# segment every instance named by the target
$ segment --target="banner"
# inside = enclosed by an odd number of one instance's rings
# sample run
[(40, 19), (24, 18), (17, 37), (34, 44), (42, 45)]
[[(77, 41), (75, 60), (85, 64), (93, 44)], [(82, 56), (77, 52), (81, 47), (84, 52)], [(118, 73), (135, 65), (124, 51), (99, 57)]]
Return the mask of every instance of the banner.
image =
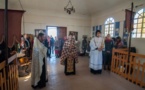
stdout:
[[(128, 32), (132, 31), (133, 29), (133, 25), (134, 17), (135, 13), (134, 12), (132, 13), (132, 11), (126, 9), (125, 12), (126, 14), (125, 19), (126, 23), (125, 27)], [(131, 17), (132, 14), (132, 18)], [(131, 23), (131, 27), (130, 25)]]

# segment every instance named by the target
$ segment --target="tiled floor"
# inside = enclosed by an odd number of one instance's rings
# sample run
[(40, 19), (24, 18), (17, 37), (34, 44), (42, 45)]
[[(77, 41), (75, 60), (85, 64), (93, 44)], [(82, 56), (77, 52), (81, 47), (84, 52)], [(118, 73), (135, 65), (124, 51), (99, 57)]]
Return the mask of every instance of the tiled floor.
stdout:
[[(63, 66), (59, 64), (59, 59), (52, 58), (51, 60), (48, 60), (48, 64), (49, 80), (46, 87), (40, 90), (145, 90), (144, 88), (140, 88), (140, 87), (130, 82), (119, 76), (114, 74), (107, 71), (102, 71), (104, 72), (100, 75), (94, 75), (89, 72), (89, 58), (87, 57), (81, 57), (79, 58), (79, 62), (76, 66), (77, 74), (73, 76), (65, 76), (63, 72), (64, 72), (64, 68)], [(31, 88), (30, 77), (29, 75), (28, 77), (20, 78), (19, 81), (19, 90), (34, 90)]]

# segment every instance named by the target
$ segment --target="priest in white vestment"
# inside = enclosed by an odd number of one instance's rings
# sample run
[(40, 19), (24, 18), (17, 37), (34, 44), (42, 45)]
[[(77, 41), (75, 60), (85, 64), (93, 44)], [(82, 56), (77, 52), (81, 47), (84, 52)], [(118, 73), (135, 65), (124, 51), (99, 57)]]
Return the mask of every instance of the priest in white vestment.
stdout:
[(46, 62), (47, 58), (47, 54), (46, 56), (47, 51), (47, 47), (45, 47), (43, 43), (45, 39), (44, 35), (43, 33), (39, 33), (38, 36), (38, 38), (36, 38), (35, 37), (33, 46), (32, 61), (32, 71), (31, 80), (31, 84), (34, 89), (37, 88), (42, 88), (46, 86), (46, 83), (48, 79), (47, 76), (47, 60)]
[(91, 51), (90, 52), (90, 65), (89, 63), (91, 73), (96, 74), (101, 74), (102, 72), (102, 51), (104, 47), (104, 40), (102, 36), (101, 38), (101, 31), (99, 30), (96, 31), (96, 36), (95, 37), (91, 39), (90, 44)]

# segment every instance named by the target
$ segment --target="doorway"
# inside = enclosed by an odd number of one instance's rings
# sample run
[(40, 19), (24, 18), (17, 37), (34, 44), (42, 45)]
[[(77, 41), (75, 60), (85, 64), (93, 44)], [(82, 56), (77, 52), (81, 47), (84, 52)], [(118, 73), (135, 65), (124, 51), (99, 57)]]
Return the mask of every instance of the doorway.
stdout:
[[(49, 53), (50, 57), (56, 57), (54, 56), (59, 57), (61, 56), (61, 54), (63, 43), (61, 42), (64, 42), (64, 37), (68, 36), (67, 35), (67, 28), (65, 27), (59, 27), (47, 26), (46, 28), (47, 34), (50, 38), (49, 39), (49, 46), (50, 44)], [(56, 44), (57, 46), (56, 45), (57, 49), (56, 47), (55, 49), (55, 42), (58, 43), (59, 41), (59, 44)], [(59, 45), (59, 48), (58, 46)]]
[(48, 36), (52, 36), (53, 38), (57, 37), (57, 27), (47, 27), (47, 34)]

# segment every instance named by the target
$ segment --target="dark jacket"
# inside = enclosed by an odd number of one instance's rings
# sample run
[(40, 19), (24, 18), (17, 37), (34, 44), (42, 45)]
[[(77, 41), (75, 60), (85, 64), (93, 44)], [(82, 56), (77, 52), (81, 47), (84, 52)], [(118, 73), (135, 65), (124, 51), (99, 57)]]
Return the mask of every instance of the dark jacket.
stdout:
[(54, 38), (51, 38), (50, 41), (50, 46), (54, 46), (55, 41)]
[(49, 48), (49, 43), (47, 39), (45, 39), (43, 43), (45, 47)]
[(105, 40), (105, 52), (110, 51), (108, 52), (112, 53), (112, 51), (114, 44), (113, 40)]
[(82, 49), (86, 49), (87, 47), (87, 40), (83, 40), (82, 43)]

